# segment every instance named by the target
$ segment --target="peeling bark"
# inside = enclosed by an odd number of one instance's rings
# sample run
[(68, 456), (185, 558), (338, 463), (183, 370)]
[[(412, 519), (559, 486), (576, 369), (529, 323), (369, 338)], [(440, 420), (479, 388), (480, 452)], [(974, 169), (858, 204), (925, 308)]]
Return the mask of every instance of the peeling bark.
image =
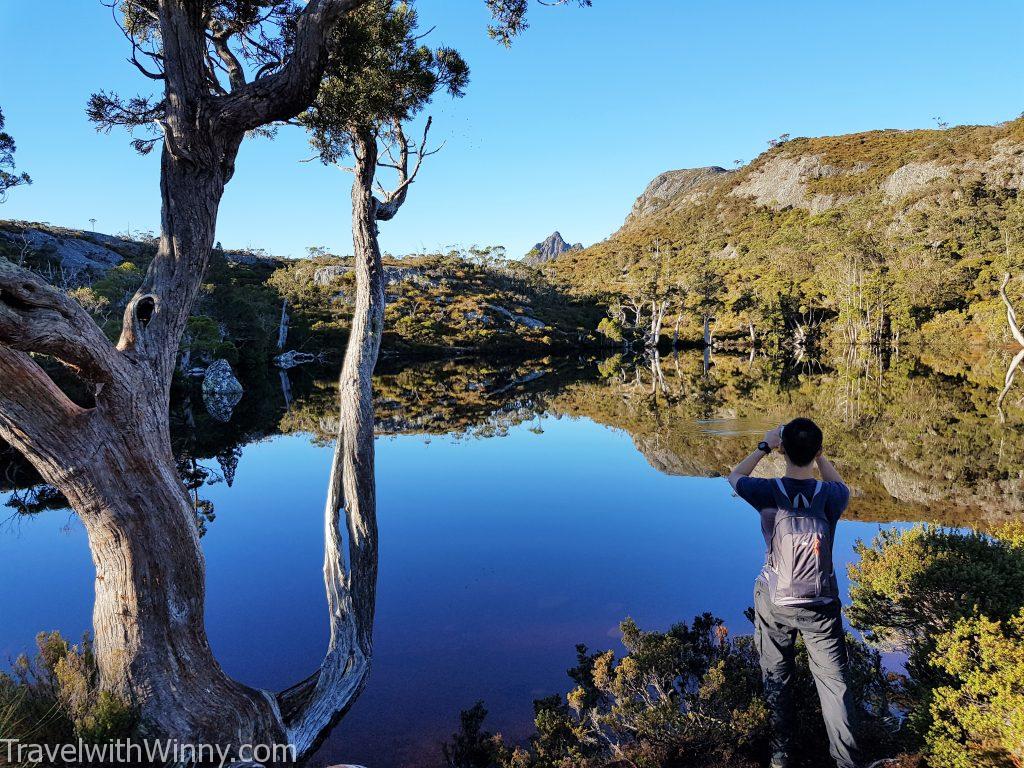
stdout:
[[(205, 67), (206, 31), (199, 4), (186, 0), (161, 0), (158, 6), (159, 33), (164, 55), (165, 113), (159, 123), (164, 135), (161, 153), (161, 235), (158, 249), (141, 287), (127, 305), (120, 340), (112, 345), (85, 311), (71, 299), (11, 262), (0, 262), (0, 436), (21, 452), (47, 480), (65, 494), (84, 523), (96, 570), (95, 649), (102, 686), (138, 707), (148, 731), (185, 742), (270, 744), (299, 732), (306, 743), (318, 722), (327, 728), (331, 719), (322, 713), (339, 698), (318, 698), (318, 717), (285, 718), (274, 695), (248, 688), (224, 675), (208, 644), (204, 622), (205, 566), (192, 505), (175, 469), (169, 437), (169, 395), (179, 344), (210, 257), (219, 205), (246, 131), (304, 110), (316, 93), (325, 64), (324, 45), (331, 24), (360, 0), (311, 0), (299, 16), (292, 55), (279, 72), (247, 83), (235, 73), (230, 94), (211, 95)], [(49, 354), (71, 368), (94, 389), (95, 407), (80, 408), (65, 397), (29, 354)], [(355, 568), (365, 568), (376, 579), (375, 536), (361, 536)], [(332, 649), (318, 678), (318, 691), (345, 684)], [(334, 589), (348, 582), (343, 569), (334, 567)], [(358, 521), (349, 525), (363, 531), (368, 524)]]
[[(372, 378), (382, 336), (385, 301), (383, 269), (377, 238), (377, 202), (371, 194), (377, 159), (376, 138), (367, 132), (354, 134), (353, 148), (356, 155), (355, 179), (352, 186), (352, 222), (355, 269), (355, 303), (352, 326), (339, 381), (339, 420), (325, 510), (325, 536), (330, 545), (325, 550), (324, 574), (331, 620), (331, 638), (327, 657), (314, 683), (308, 682), (282, 696), (282, 707), (288, 710), (305, 697), (301, 715), (289, 733), (291, 742), (308, 750), (335, 724), (362, 691), (370, 666), (376, 588), (377, 550), (374, 425)], [(342, 512), (346, 513), (352, 581), (347, 578), (341, 555), (342, 536), (339, 522)]]

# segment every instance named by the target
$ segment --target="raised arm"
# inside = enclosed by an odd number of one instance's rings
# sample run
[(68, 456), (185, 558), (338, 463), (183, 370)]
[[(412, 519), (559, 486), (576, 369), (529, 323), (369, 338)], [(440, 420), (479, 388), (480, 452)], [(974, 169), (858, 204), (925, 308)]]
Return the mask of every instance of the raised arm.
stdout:
[(833, 464), (822, 453), (818, 455), (816, 460), (822, 480), (828, 482), (836, 482), (845, 483)]
[[(744, 477), (748, 477), (767, 453), (759, 447), (752, 452), (735, 467), (728, 476), (728, 481), (735, 490), (740, 479)], [(763, 442), (767, 444), (770, 449), (775, 450), (781, 445), (781, 437), (780, 430), (777, 428), (766, 433)]]

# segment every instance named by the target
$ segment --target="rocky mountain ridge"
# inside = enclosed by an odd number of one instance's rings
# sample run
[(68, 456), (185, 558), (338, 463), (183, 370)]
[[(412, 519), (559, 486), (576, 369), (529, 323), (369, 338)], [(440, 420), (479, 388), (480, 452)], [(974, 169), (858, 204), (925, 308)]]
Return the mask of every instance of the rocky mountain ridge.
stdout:
[(777, 210), (793, 207), (819, 214), (858, 197), (880, 195), (882, 203), (895, 204), (922, 193), (939, 193), (945, 181), (972, 178), (980, 182), (1018, 190), (1024, 188), (1024, 119), (991, 126), (961, 126), (943, 131), (927, 130), (911, 131), (883, 130), (829, 137), (793, 139), (776, 146), (746, 166), (730, 171), (717, 166), (669, 171), (658, 175), (637, 199), (623, 227), (639, 226), (699, 202), (715, 189), (726, 187), (727, 195)]
[[(16, 261), (23, 261), (35, 269), (65, 285), (81, 285), (101, 277), (114, 268), (127, 262), (148, 261), (155, 253), (159, 241), (150, 236), (111, 235), (98, 232), (57, 226), (44, 223), (13, 220), (0, 220), (0, 255)], [(285, 259), (251, 251), (228, 250), (223, 253), (229, 262), (249, 265), (264, 264), (271, 267), (283, 264)]]
[(533, 265), (540, 265), (554, 260), (565, 253), (583, 250), (583, 245), (579, 243), (569, 245), (557, 230), (543, 241), (536, 244), (524, 258), (525, 263)]
[(710, 166), (701, 168), (672, 170), (659, 174), (636, 200), (631, 211), (626, 220), (625, 226), (638, 222), (668, 207), (674, 207), (694, 202), (704, 193), (714, 186), (724, 181), (732, 172), (717, 166)]
[[(998, 286), (1008, 273), (1010, 300), (1024, 301), (1024, 119), (997, 124), (922, 130), (880, 130), (846, 135), (791, 139), (774, 145), (750, 163), (730, 171), (717, 166), (669, 171), (658, 175), (638, 198), (622, 226), (604, 241), (541, 265), (545, 277), (570, 294), (591, 297), (614, 307), (634, 303), (664, 307), (663, 319), (685, 339), (701, 338), (704, 317), (718, 338), (774, 339), (778, 344), (799, 344), (792, 331), (812, 321), (816, 333), (833, 335), (849, 343), (887, 344), (911, 339), (928, 346), (943, 341), (943, 349), (994, 348), (1011, 343)], [(622, 316), (606, 325), (617, 335), (634, 333), (632, 319)]]

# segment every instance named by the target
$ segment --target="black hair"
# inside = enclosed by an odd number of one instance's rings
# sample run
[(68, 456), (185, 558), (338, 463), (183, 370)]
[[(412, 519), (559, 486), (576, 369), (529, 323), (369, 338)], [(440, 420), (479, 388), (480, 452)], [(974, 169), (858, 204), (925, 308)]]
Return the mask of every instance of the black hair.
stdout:
[(782, 445), (787, 457), (797, 466), (807, 466), (814, 460), (822, 448), (823, 438), (822, 430), (810, 419), (801, 417), (793, 420), (784, 426), (782, 437)]

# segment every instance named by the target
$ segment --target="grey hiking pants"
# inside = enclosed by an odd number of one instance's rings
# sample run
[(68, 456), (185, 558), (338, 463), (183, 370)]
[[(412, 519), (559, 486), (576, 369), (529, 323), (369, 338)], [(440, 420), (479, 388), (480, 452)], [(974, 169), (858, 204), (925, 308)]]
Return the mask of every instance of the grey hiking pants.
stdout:
[(830, 752), (839, 768), (860, 768), (860, 759), (851, 725), (855, 705), (847, 685), (848, 657), (839, 601), (820, 607), (779, 607), (771, 602), (766, 584), (759, 577), (755, 587), (755, 644), (759, 654), (766, 699), (771, 712), (772, 733), (771, 742), (773, 768), (782, 768), (790, 764), (787, 758), (792, 737), (792, 693), (797, 631), (801, 634), (806, 646), (830, 744)]

